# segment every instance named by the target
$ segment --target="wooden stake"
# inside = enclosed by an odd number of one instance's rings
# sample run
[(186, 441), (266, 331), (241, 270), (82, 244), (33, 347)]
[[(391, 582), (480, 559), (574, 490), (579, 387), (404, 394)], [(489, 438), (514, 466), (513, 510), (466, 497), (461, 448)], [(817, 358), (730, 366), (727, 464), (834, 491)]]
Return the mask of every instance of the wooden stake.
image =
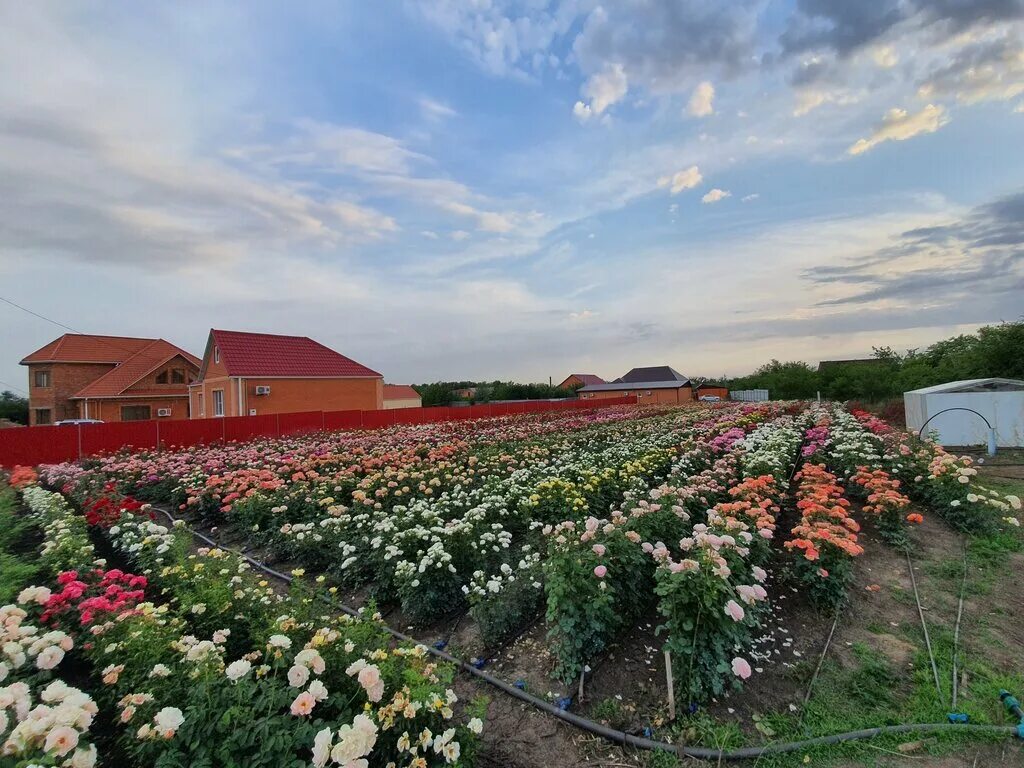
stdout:
[(675, 699), (671, 659), (670, 651), (665, 649), (664, 654), (665, 660), (666, 678), (668, 694), (669, 720), (675, 720), (676, 716)]
[(579, 682), (578, 697), (578, 701), (582, 703), (584, 696), (584, 682), (586, 666), (581, 670), (581, 674)]

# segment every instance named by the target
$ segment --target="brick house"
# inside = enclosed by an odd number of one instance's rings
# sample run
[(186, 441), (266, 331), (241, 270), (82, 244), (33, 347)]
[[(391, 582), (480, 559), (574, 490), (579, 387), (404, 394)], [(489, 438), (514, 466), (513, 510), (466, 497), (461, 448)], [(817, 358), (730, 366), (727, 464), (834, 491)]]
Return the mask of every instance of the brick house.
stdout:
[(602, 384), (606, 383), (604, 379), (599, 376), (592, 374), (579, 374), (575, 373), (570, 375), (558, 385), (559, 388), (566, 389), (573, 389), (584, 386), (591, 385)]
[(197, 381), (189, 387), (192, 418), (342, 410), (380, 410), (383, 406), (383, 376), (307, 337), (240, 332), (211, 329)]
[(188, 419), (188, 383), (197, 375), (200, 361), (189, 353), (162, 339), (73, 334), (66, 334), (22, 359), (21, 364), (28, 367), (30, 411), (30, 425), (44, 425), (67, 419), (89, 418), (109, 422), (140, 420), (155, 418)]
[(699, 396), (719, 395), (723, 400), (727, 399), (728, 389), (713, 385), (709, 386), (696, 383), (669, 366), (635, 367), (614, 382), (599, 384), (589, 384), (576, 391), (579, 399), (601, 399), (627, 396), (636, 397), (639, 404), (675, 404), (697, 400)]
[(422, 406), (422, 400), (420, 395), (412, 386), (406, 385), (401, 385), (383, 384), (383, 409), (417, 408)]

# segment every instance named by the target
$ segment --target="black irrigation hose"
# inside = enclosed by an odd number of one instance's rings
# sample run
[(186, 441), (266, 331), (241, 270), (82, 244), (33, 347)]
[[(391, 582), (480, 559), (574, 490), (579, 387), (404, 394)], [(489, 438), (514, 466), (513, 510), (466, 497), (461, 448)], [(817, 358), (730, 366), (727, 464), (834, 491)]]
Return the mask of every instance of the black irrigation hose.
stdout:
[[(817, 746), (871, 738), (885, 734), (943, 731), (948, 729), (967, 730), (977, 733), (1001, 733), (1009, 735), (1016, 733), (1014, 726), (940, 723), (912, 724), (884, 726), (790, 742), (771, 744), (761, 747), (750, 747), (727, 751), (718, 749), (671, 744), (634, 735), (608, 727), (560, 708), (501, 680), (443, 651), (427, 645), (383, 623), (381, 628), (397, 640), (421, 646), (430, 654), (456, 666), (461, 670), (485, 682), (501, 691), (573, 726), (621, 745), (654, 751), (664, 751), (678, 756), (707, 760), (729, 761), (755, 759), (765, 755), (793, 752)], [(275, 570), (249, 556), (223, 546), (212, 539), (186, 526), (186, 530), (194, 537), (214, 547), (232, 552), (263, 572), (290, 584), (294, 577)], [(313, 592), (320, 600), (350, 616), (359, 617), (360, 612), (317, 592)], [(174, 523), (178, 522), (169, 511), (153, 506)]]

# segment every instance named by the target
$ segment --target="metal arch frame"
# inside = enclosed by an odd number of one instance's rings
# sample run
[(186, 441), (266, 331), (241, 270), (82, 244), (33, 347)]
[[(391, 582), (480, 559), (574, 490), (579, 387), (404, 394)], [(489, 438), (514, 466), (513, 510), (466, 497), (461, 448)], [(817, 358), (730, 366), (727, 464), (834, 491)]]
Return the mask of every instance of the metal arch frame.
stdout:
[(934, 418), (947, 412), (956, 411), (965, 411), (973, 413), (983, 420), (989, 431), (989, 439), (988, 452), (990, 456), (996, 453), (996, 446), (995, 429), (983, 415), (976, 410), (964, 407), (950, 407), (942, 410), (928, 417), (918, 432), (918, 438), (922, 440), (925, 428)]
[(928, 423), (937, 416), (947, 412), (956, 411), (967, 411), (973, 413), (981, 418), (990, 430), (994, 429), (993, 427), (983, 415), (972, 409), (964, 407), (950, 407), (952, 408), (947, 408), (934, 414), (927, 419), (919, 430), (918, 437), (921, 438)]

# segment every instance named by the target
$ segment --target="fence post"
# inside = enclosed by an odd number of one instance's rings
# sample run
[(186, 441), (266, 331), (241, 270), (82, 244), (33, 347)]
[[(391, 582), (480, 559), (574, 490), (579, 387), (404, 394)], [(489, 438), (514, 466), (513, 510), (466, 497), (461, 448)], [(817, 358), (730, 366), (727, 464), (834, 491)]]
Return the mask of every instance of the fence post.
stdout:
[(326, 419), (325, 412), (321, 410), (320, 412), (321, 416), (321, 431), (326, 431)]
[(280, 418), (280, 414), (275, 414), (275, 425), (276, 437), (281, 437)]
[(82, 440), (81, 431), (82, 425), (78, 424), (74, 426), (76, 426), (77, 434), (78, 456), (79, 461), (83, 458), (82, 451)]
[(155, 425), (156, 435), (156, 439), (155, 450), (160, 453), (161, 449), (160, 424), (159, 420), (156, 420)]

